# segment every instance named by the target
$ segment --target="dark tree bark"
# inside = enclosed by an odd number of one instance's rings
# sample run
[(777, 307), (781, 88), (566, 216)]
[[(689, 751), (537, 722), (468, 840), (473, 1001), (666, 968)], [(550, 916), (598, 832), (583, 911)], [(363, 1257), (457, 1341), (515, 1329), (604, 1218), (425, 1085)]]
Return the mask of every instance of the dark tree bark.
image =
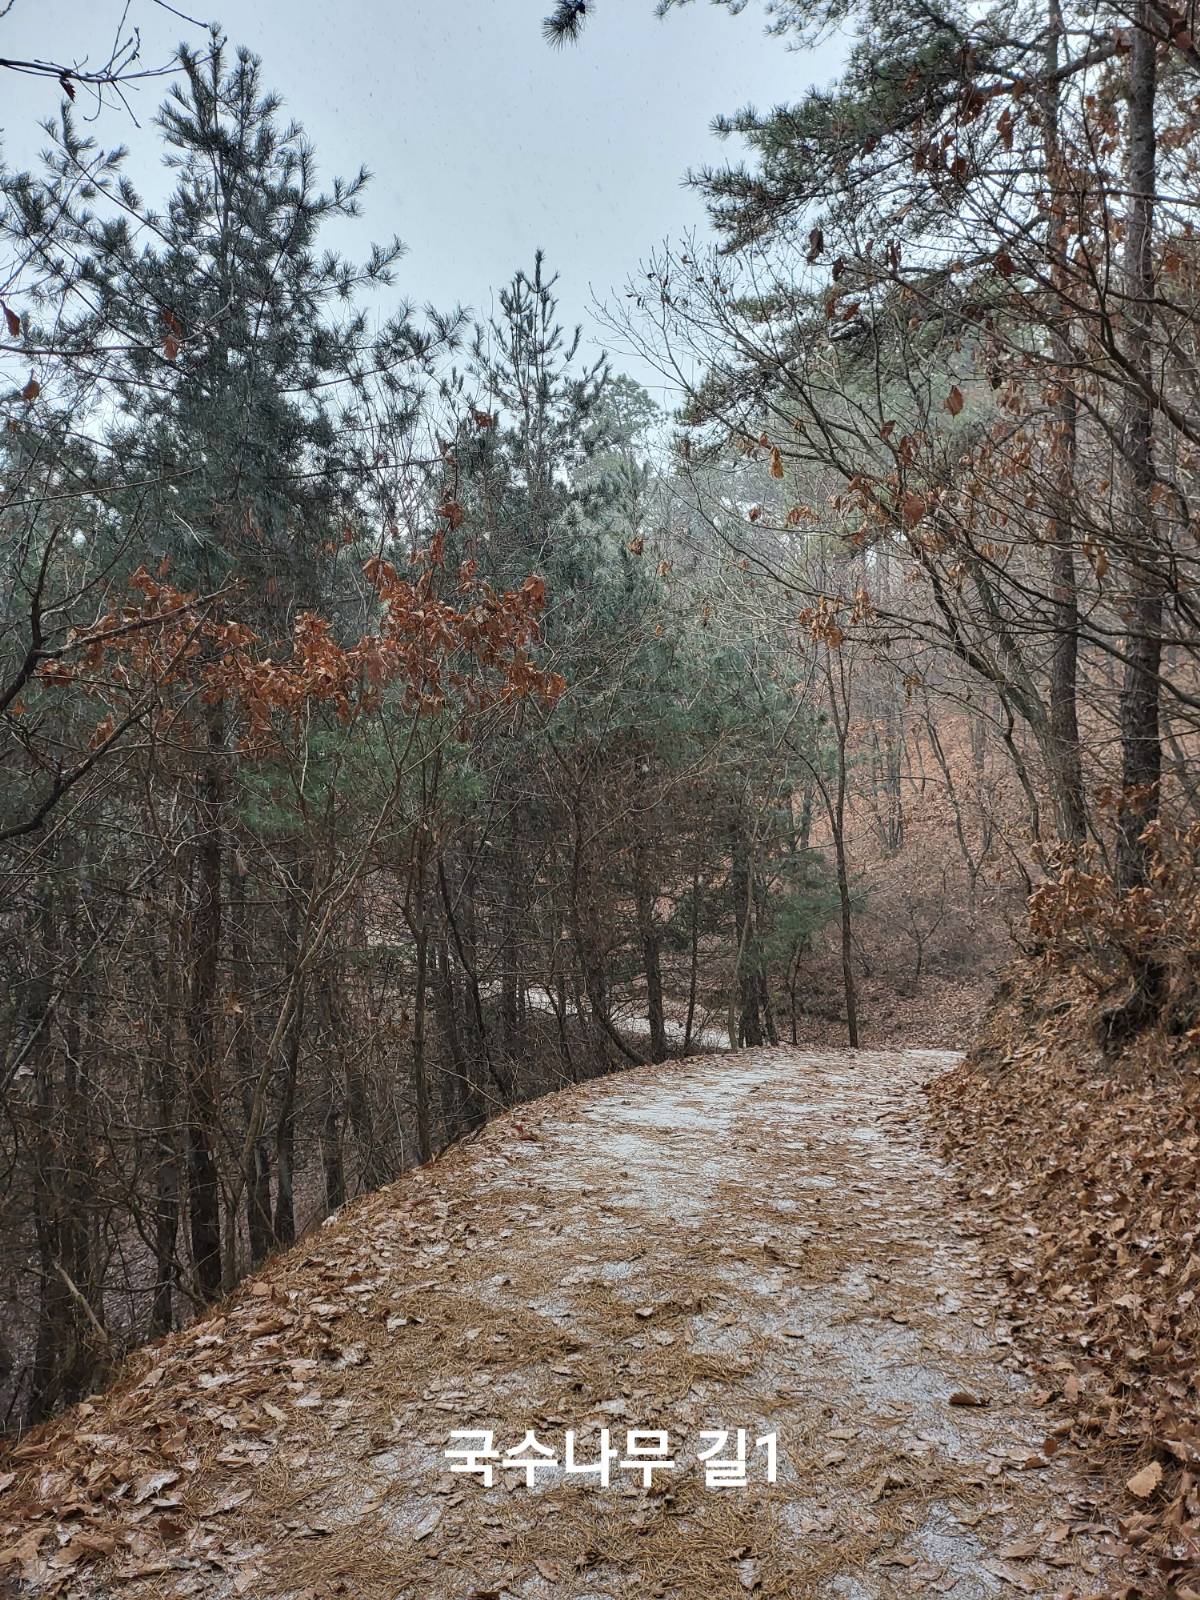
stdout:
[[(1073, 355), (1065, 329), (1056, 318), (1052, 338), (1059, 365), (1051, 442), (1053, 523), (1050, 533), (1053, 641), (1049, 677), (1049, 722), (1054, 754), (1054, 782), (1060, 830), (1065, 841), (1080, 843), (1086, 837), (1087, 823), (1083, 783), (1077, 697), (1080, 622), (1075, 557), (1075, 519), (1078, 400), (1073, 377)], [(1064, 264), (1065, 234), (1065, 199), (1060, 140), (1059, 102), (1062, 89), (1058, 73), (1063, 21), (1058, 0), (1051, 0), (1045, 63), (1047, 86), (1043, 94), (1043, 147), (1051, 198), (1047, 230), (1047, 250), (1051, 280), (1058, 292), (1065, 317), (1070, 278)]]
[(444, 1136), (450, 1143), (464, 1132), (483, 1125), (486, 1118), (486, 1109), (472, 1074), (458, 1019), (458, 998), (448, 944), (444, 936), (435, 942), (432, 978), (433, 1002), (441, 1039), (450, 1059), (450, 1070), (441, 1072), (439, 1080), (440, 1099)]
[(647, 852), (640, 844), (635, 853), (635, 871), (637, 875), (635, 894), (637, 920), (647, 992), (647, 1006), (651, 1060), (664, 1061), (669, 1053), (666, 1029), (661, 961), (661, 936), (655, 920), (653, 888), (650, 881)]
[[(845, 697), (845, 683), (841, 683), (841, 695), (831, 660), (827, 662), (827, 683), (835, 741), (836, 775), (833, 795), (825, 794), (834, 846), (840, 918), (841, 958), (848, 1041), (851, 1048), (857, 1048), (859, 1043), (856, 982), (853, 967), (853, 914), (846, 843), (847, 751), (849, 729), (849, 710)], [(844, 660), (838, 656), (839, 673), (844, 672)]]
[(224, 728), (219, 706), (213, 706), (207, 720), (207, 752), (199, 781), (196, 806), (198, 837), (193, 885), (192, 970), (189, 1016), (190, 1047), (186, 1079), (185, 1167), (187, 1182), (189, 1236), (196, 1292), (204, 1300), (216, 1299), (222, 1284), (220, 1190), (215, 1153), (219, 1098), (219, 968), (223, 920), (224, 774)]
[(426, 869), (423, 847), (419, 845), (413, 866), (405, 914), (415, 947), (415, 974), (410, 1069), (410, 1081), (413, 1098), (418, 1157), (423, 1164), (432, 1158), (432, 1140), (426, 1050), (426, 1016), (429, 940), (426, 913)]
[(736, 1006), (736, 1019), (730, 1030), (732, 1045), (753, 1047), (764, 1043), (765, 1036), (761, 1013), (762, 988), (760, 983), (759, 960), (755, 921), (754, 864), (744, 818), (740, 813), (735, 820), (731, 845), (731, 891), (735, 913), (736, 967), (735, 994), (732, 1001)]
[(161, 995), (159, 1032), (150, 1069), (152, 1074), (151, 1099), (155, 1109), (153, 1214), (155, 1274), (150, 1312), (150, 1331), (153, 1337), (170, 1332), (174, 1321), (174, 1297), (178, 1275), (177, 1247), (180, 1206), (180, 1169), (176, 1122), (177, 1073), (176, 1068), (176, 1025), (178, 1006), (178, 954), (176, 929), (170, 925), (175, 907), (170, 905), (165, 936), (167, 952), (165, 971), (153, 960), (150, 967), (158, 991)]
[[(1123, 304), (1125, 355), (1129, 368), (1125, 383), (1122, 447), (1131, 586), (1120, 705), (1121, 793), (1117, 819), (1117, 883), (1123, 891), (1138, 889), (1149, 881), (1150, 850), (1143, 833), (1159, 815), (1162, 754), (1160, 715), (1160, 674), (1163, 647), (1164, 585), (1159, 534), (1152, 500), (1156, 482), (1153, 431), (1153, 401), (1154, 215), (1157, 185), (1155, 111), (1157, 70), (1153, 7), (1145, 0), (1139, 7), (1128, 60), (1128, 202), (1125, 237)], [(1109, 1040), (1114, 1047), (1156, 1018), (1166, 996), (1167, 974), (1162, 962), (1149, 954), (1136, 961), (1132, 993), (1104, 1018)]]
[(692, 875), (689, 909), (689, 989), (682, 1052), (685, 1056), (690, 1053), (698, 998), (700, 919), (700, 871), (701, 855), (698, 843)]
[(328, 963), (321, 983), (326, 1025), (326, 1058), (323, 1113), (320, 1134), (322, 1165), (324, 1175), (326, 1212), (331, 1214), (340, 1209), (346, 1199), (345, 1167), (342, 1144), (342, 1108), (339, 1088), (344, 1048), (344, 1024), (337, 994), (343, 978), (334, 963)]
[(296, 1238), (295, 1180), (296, 1105), (299, 1079), (299, 1063), (304, 1024), (305, 999), (302, 987), (295, 1001), (294, 1013), (286, 1035), (281, 1091), (275, 1135), (276, 1190), (272, 1230), (275, 1243), (283, 1247), (291, 1244)]
[[(248, 921), (247, 871), (236, 848), (231, 866), (230, 922), (230, 957), (237, 1000), (235, 1058), (244, 1117), (249, 1125), (258, 1070), (255, 1045), (257, 1036), (252, 999), (254, 970)], [(265, 1260), (274, 1243), (271, 1209), (271, 1164), (268, 1140), (261, 1134), (249, 1147), (244, 1178), (247, 1236), (251, 1265), (257, 1267)]]
[(1153, 439), (1153, 240), (1156, 191), (1156, 44), (1151, 29), (1153, 9), (1145, 2), (1139, 8), (1128, 60), (1128, 205), (1125, 236), (1123, 302), (1126, 359), (1131, 370), (1125, 385), (1122, 451), (1125, 471), (1125, 503), (1129, 538), (1132, 592), (1120, 709), (1122, 764), (1122, 798), (1118, 815), (1117, 882), (1125, 890), (1147, 882), (1148, 856), (1140, 835), (1158, 814), (1162, 758), (1159, 683), (1162, 650), (1163, 590), (1158, 534), (1152, 501), (1156, 481)]

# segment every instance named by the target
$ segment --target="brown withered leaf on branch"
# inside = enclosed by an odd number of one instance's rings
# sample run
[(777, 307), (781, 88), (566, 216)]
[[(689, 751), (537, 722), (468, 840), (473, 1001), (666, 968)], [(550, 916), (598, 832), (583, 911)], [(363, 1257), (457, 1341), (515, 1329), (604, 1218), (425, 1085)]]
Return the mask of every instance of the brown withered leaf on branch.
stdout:
[(924, 517), (928, 508), (925, 498), (914, 491), (909, 490), (904, 493), (901, 503), (901, 509), (904, 523), (906, 527), (912, 527)]

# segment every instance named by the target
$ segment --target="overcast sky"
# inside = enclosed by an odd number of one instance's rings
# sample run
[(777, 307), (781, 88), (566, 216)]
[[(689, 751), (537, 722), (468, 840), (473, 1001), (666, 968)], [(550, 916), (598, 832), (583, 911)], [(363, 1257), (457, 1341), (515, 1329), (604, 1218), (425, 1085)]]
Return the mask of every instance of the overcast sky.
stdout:
[[(565, 319), (585, 322), (585, 344), (597, 350), (600, 330), (588, 316), (589, 299), (619, 288), (654, 245), (704, 223), (702, 204), (681, 182), (687, 169), (720, 160), (735, 148), (710, 133), (712, 116), (752, 103), (763, 107), (798, 98), (809, 83), (826, 83), (837, 66), (838, 46), (798, 54), (764, 33), (760, 5), (735, 18), (721, 6), (699, 3), (657, 20), (651, 0), (599, 0), (581, 44), (553, 51), (540, 36), (545, 0), (264, 0), (252, 5), (228, 3), (219, 17), (232, 43), (245, 43), (263, 58), (266, 79), (315, 143), (322, 173), (350, 175), (364, 161), (374, 174), (361, 222), (333, 242), (347, 253), (364, 253), (367, 240), (398, 233), (409, 248), (397, 285), (411, 300), (488, 311), (493, 291), (541, 245), (560, 276)], [(120, 18), (121, 6), (105, 0), (17, 0), (0, 25), (0, 55), (103, 62)], [(56, 82), (0, 73), (0, 115), (7, 164), (29, 165), (44, 142), (36, 124), (55, 112), (61, 93)], [(131, 97), (142, 132), (117, 108), (102, 111), (97, 130), (105, 142), (129, 144), (133, 180), (152, 197), (158, 191), (151, 119), (165, 86), (152, 80)], [(140, 27), (144, 66), (164, 63), (181, 37), (202, 44), (204, 35), (150, 0), (130, 0), (129, 23)], [(619, 356), (616, 362), (648, 382), (654, 375)], [(204, 18), (197, 5), (178, 0), (178, 8)]]

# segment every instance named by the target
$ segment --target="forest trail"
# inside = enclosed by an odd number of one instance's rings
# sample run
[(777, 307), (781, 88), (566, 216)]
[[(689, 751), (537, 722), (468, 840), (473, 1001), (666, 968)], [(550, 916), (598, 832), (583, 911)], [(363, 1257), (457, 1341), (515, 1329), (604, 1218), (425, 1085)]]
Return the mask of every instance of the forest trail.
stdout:
[[(891, 1596), (1090, 1595), (1104, 1588), (1100, 1533), (1086, 1482), (1040, 1452), (1047, 1428), (995, 1307), (995, 1271), (981, 1263), (948, 1180), (922, 1141), (921, 1083), (957, 1059), (939, 1052), (804, 1051), (779, 1047), (695, 1059), (594, 1080), (508, 1114), (437, 1162), (352, 1207), (241, 1292), (218, 1316), (140, 1356), (135, 1370), (85, 1418), (68, 1418), (37, 1464), (39, 1490), (57, 1509), (42, 1541), (24, 1531), (23, 1575), (83, 1595), (362, 1597), (366, 1600), (710, 1600), (750, 1595), (878, 1600)], [(561, 1458), (568, 1428), (589, 1462), (602, 1424), (625, 1458), (625, 1429), (666, 1429), (676, 1466), (643, 1490), (640, 1473), (613, 1465), (611, 1488), (543, 1465), (531, 1490), (522, 1472), (501, 1466), (494, 1487), (446, 1469), (451, 1429), (493, 1430), (498, 1451), (512, 1449), (530, 1429)], [(696, 1459), (702, 1429), (748, 1429), (747, 1486), (711, 1490)], [(778, 1434), (777, 1483), (755, 1438)], [(101, 1546), (72, 1551), (74, 1527)]]

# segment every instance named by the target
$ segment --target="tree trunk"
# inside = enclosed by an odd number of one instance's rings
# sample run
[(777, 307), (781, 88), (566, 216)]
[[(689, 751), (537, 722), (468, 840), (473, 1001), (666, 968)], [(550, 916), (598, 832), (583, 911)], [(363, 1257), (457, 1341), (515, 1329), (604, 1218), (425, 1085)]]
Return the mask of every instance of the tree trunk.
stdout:
[(296, 1222), (294, 1189), (295, 1173), (295, 1120), (298, 1085), (300, 1049), (304, 1022), (304, 993), (302, 987), (295, 1001), (295, 1011), (287, 1033), (281, 1097), (275, 1134), (276, 1191), (272, 1230), (275, 1242), (282, 1247), (291, 1244), (296, 1238)]
[[(1074, 547), (1075, 487), (1078, 400), (1073, 380), (1073, 353), (1065, 330), (1056, 317), (1052, 338), (1059, 366), (1051, 441), (1053, 518), (1050, 536), (1053, 641), (1049, 677), (1049, 725), (1054, 754), (1052, 777), (1062, 838), (1080, 844), (1087, 834), (1077, 702), (1079, 611)], [(1067, 316), (1069, 278), (1065, 263), (1065, 185), (1060, 145), (1059, 118), (1060, 81), (1057, 76), (1063, 24), (1059, 0), (1050, 0), (1050, 24), (1046, 49), (1047, 88), (1043, 98), (1043, 145), (1050, 199), (1050, 213), (1047, 223), (1047, 250), (1051, 280), (1060, 294), (1059, 317)]]
[(654, 917), (654, 897), (647, 873), (646, 853), (640, 845), (635, 854), (636, 888), (635, 892), (636, 912), (647, 990), (647, 1011), (649, 1026), (650, 1056), (653, 1061), (664, 1061), (669, 1053), (665, 1019), (663, 985), (661, 967), (661, 938)]
[(179, 1156), (176, 1134), (176, 1024), (178, 1000), (178, 952), (175, 925), (176, 904), (168, 902), (165, 933), (167, 950), (165, 974), (152, 962), (151, 971), (160, 987), (160, 1029), (151, 1066), (152, 1080), (151, 1093), (155, 1111), (154, 1194), (153, 1198), (155, 1274), (150, 1313), (150, 1331), (153, 1337), (171, 1331), (174, 1320), (174, 1294), (178, 1275), (177, 1246), (180, 1203), (179, 1188)]
[(224, 787), (223, 764), (224, 727), (219, 706), (213, 706), (207, 718), (207, 752), (198, 787), (197, 806), (198, 845), (196, 850), (192, 931), (193, 950), (189, 1026), (191, 1048), (187, 1064), (185, 1146), (189, 1232), (195, 1288), (202, 1301), (216, 1298), (222, 1287), (220, 1189), (214, 1149), (219, 1107), (219, 966), (223, 919), (222, 890)]
[(472, 1075), (457, 1015), (457, 998), (453, 972), (447, 940), (443, 936), (435, 942), (432, 985), (434, 1007), (442, 1042), (450, 1057), (450, 1070), (441, 1072), (439, 1083), (444, 1136), (448, 1143), (465, 1131), (481, 1126), (486, 1119), (486, 1111)]
[[(1126, 892), (1148, 883), (1151, 851), (1143, 833), (1159, 814), (1162, 757), (1159, 672), (1161, 667), (1164, 587), (1153, 500), (1156, 478), (1153, 441), (1153, 307), (1155, 290), (1152, 252), (1156, 190), (1156, 43), (1151, 31), (1153, 8), (1144, 0), (1138, 10), (1128, 61), (1128, 188), (1124, 264), (1124, 352), (1131, 371), (1126, 378), (1122, 444), (1131, 587), (1120, 712), (1122, 767), (1117, 829), (1117, 883)], [(1151, 954), (1138, 960), (1132, 994), (1104, 1019), (1113, 1046), (1153, 1020), (1161, 1008), (1167, 987), (1166, 968)]]
[(327, 1073), (324, 1094), (324, 1106), (319, 1135), (325, 1195), (325, 1210), (327, 1215), (331, 1215), (340, 1209), (346, 1198), (344, 1171), (341, 1154), (339, 1110), (333, 1071)]
[(326, 1022), (326, 1061), (324, 1095), (325, 1106), (321, 1126), (320, 1137), (325, 1188), (326, 1212), (331, 1214), (340, 1209), (346, 1198), (346, 1185), (342, 1143), (342, 1110), (339, 1089), (343, 1056), (343, 1021), (338, 1001), (338, 990), (343, 976), (331, 962), (326, 968), (322, 984)]
[(765, 1038), (760, 1013), (761, 989), (759, 979), (759, 955), (755, 925), (754, 864), (743, 816), (739, 813), (734, 825), (731, 854), (731, 889), (735, 915), (736, 962), (734, 983), (730, 1001), (730, 1041), (732, 1047), (761, 1045)]
[(692, 875), (689, 926), (689, 988), (682, 1052), (685, 1056), (690, 1053), (698, 996), (699, 945), (700, 852), (698, 847)]
[[(841, 931), (841, 958), (849, 1047), (857, 1049), (859, 1042), (856, 982), (853, 970), (853, 925), (845, 831), (845, 815), (847, 791), (847, 751), (849, 707), (840, 704), (831, 663), (827, 663), (829, 696), (836, 739), (837, 766), (835, 792), (830, 810), (830, 821), (834, 844)], [(845, 669), (839, 657), (839, 668)]]
[[(253, 1004), (254, 971), (248, 922), (250, 913), (246, 891), (248, 871), (235, 848), (231, 873), (230, 922), (230, 956), (237, 1004), (236, 1021), (235, 1060), (244, 1116), (248, 1127), (252, 1113), (254, 1089), (258, 1074), (255, 1018)], [(244, 1174), (247, 1237), (251, 1267), (261, 1265), (274, 1244), (271, 1214), (271, 1167), (268, 1140), (261, 1135), (249, 1147)]]
[(414, 881), (406, 914), (415, 945), (416, 963), (413, 1024), (410, 1065), (410, 1080), (413, 1096), (418, 1157), (423, 1164), (432, 1158), (432, 1143), (426, 1055), (426, 1011), (428, 964), (428, 933), (425, 910), (425, 866), (423, 853), (419, 848), (414, 870)]
[(1145, 884), (1148, 871), (1147, 849), (1140, 836), (1158, 814), (1161, 755), (1159, 711), (1159, 676), (1162, 648), (1163, 590), (1152, 500), (1155, 484), (1152, 418), (1153, 236), (1156, 189), (1156, 43), (1150, 31), (1151, 9), (1145, 2), (1139, 8), (1128, 60), (1128, 201), (1124, 261), (1125, 356), (1132, 371), (1125, 384), (1123, 450), (1132, 593), (1120, 709), (1122, 796), (1118, 817), (1118, 885), (1127, 890)]

